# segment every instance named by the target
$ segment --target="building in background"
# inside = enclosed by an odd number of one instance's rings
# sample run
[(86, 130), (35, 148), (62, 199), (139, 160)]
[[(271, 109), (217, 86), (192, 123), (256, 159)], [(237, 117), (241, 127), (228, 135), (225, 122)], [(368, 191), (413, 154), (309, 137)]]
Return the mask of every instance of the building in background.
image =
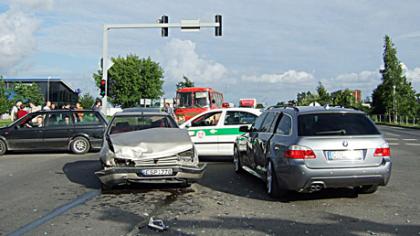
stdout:
[(362, 95), (361, 90), (355, 89), (357, 90), (353, 90), (353, 97), (355, 98), (355, 102), (357, 103), (360, 103), (362, 101), (361, 97), (362, 99)]
[(3, 78), (7, 89), (8, 88), (13, 89), (15, 85), (20, 83), (25, 84), (30, 84), (34, 83), (39, 86), (44, 97), (46, 102), (48, 100), (56, 104), (60, 107), (66, 104), (70, 104), (74, 105), (78, 100), (78, 93), (72, 89), (69, 85), (59, 78), (55, 77), (46, 77), (48, 78), (42, 77), (44, 78)]

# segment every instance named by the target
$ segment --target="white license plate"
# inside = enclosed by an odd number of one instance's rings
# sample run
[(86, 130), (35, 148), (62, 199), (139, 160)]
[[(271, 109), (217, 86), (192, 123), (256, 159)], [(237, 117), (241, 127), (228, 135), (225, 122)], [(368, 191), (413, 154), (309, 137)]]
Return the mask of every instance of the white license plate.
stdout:
[(144, 169), (146, 170), (141, 170), (142, 175), (147, 176), (165, 176), (174, 174), (172, 169)]
[(363, 151), (361, 150), (350, 150), (346, 151), (326, 151), (326, 153), (328, 160), (362, 160), (363, 158)]

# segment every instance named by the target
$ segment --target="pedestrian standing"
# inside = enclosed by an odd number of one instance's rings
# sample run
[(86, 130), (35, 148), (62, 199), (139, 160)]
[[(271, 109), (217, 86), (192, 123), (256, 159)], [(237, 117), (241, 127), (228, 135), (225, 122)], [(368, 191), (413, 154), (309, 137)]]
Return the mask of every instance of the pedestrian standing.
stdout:
[(40, 111), (41, 110), (41, 106), (38, 106), (36, 105), (32, 102), (29, 103), (30, 110), (28, 110), (32, 113), (33, 112)]
[(168, 103), (165, 103), (164, 107), (164, 111), (170, 115), (175, 121), (177, 120), (173, 109), (170, 105), (170, 103), (166, 102)]
[(44, 105), (43, 110), (47, 111), (51, 110), (51, 101), (47, 101), (45, 107)]
[(13, 106), (11, 112), (10, 116), (12, 121), (18, 120), (17, 119), (17, 112), (18, 112), (20, 107), (22, 104), (22, 102), (21, 101), (17, 101), (15, 106)]
[(17, 119), (21, 119), (19, 118), (23, 117), (28, 114), (28, 111), (25, 110), (25, 105), (21, 104), (17, 113)]
[(51, 110), (55, 110), (56, 108), (56, 104), (55, 103), (51, 103), (51, 107), (50, 108)]
[(102, 107), (102, 103), (100, 99), (97, 99), (93, 107), (91, 108), (95, 111), (100, 111)]

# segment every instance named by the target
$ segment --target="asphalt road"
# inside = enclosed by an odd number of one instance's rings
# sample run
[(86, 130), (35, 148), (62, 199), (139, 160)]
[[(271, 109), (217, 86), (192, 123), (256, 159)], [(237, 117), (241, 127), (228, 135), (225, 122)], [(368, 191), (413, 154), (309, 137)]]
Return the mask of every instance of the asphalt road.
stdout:
[(200, 182), (185, 189), (174, 186), (135, 186), (106, 193), (100, 193), (98, 180), (93, 173), (100, 168), (96, 152), (81, 156), (72, 154), (52, 153), (26, 153), (10, 154), (0, 158), (0, 235), (9, 234), (34, 221), (40, 225), (34, 224), (22, 229), (28, 230), (27, 235), (148, 235), (161, 234), (150, 229), (146, 226), (150, 217), (161, 218), (170, 227), (164, 235), (411, 235), (420, 235), (420, 130), (405, 129), (390, 127), (379, 127), (392, 147), (393, 170), (390, 185), (380, 188), (375, 194), (357, 195), (350, 189), (325, 190), (318, 193), (308, 194), (293, 194), (286, 200), (273, 200), (266, 195), (261, 181), (249, 175), (236, 175), (230, 162), (210, 162), (205, 176)]

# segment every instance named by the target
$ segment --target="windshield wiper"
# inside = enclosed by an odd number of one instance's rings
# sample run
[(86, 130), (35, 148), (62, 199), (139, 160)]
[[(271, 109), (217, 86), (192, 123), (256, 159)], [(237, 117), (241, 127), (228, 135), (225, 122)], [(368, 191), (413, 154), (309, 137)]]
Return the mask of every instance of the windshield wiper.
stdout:
[(319, 135), (326, 134), (324, 135), (333, 134), (337, 134), (344, 135), (346, 134), (346, 130), (342, 129), (338, 130), (324, 131), (315, 132), (315, 134), (321, 134)]

